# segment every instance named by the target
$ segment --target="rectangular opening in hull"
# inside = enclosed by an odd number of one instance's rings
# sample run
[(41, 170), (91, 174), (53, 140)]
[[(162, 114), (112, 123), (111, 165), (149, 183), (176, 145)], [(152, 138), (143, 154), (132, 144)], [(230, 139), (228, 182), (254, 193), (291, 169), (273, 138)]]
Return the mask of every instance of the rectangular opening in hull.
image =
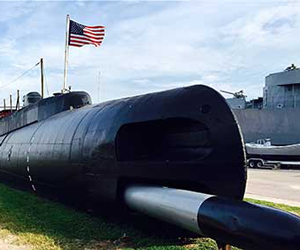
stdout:
[(169, 119), (149, 121), (123, 125), (117, 133), (116, 141), (117, 159), (120, 161), (189, 161), (199, 159), (204, 157), (211, 151), (210, 146), (209, 131), (201, 122), (190, 119), (184, 118), (169, 118)]

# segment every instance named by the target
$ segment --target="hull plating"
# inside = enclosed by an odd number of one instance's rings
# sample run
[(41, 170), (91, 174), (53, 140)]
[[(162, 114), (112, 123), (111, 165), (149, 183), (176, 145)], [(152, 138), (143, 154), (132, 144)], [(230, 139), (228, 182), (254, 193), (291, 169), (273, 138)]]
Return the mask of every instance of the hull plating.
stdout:
[(138, 182), (159, 184), (242, 199), (244, 193), (246, 180), (245, 158), (240, 133), (230, 110), (225, 101), (216, 91), (204, 86), (194, 86), (108, 102), (97, 105), (88, 105), (84, 107), (61, 112), (48, 118), (10, 132), (2, 137), (0, 149), (0, 177), (31, 189), (38, 193), (48, 189), (52, 193), (66, 194), (70, 197), (76, 198), (80, 197), (98, 202), (109, 201), (114, 202), (118, 200), (118, 193), (127, 183)]

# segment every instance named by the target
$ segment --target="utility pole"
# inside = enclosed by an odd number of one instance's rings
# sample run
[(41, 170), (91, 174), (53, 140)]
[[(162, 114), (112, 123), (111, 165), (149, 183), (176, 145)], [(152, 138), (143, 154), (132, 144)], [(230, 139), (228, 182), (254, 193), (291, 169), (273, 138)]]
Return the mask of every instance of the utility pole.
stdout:
[(6, 101), (7, 100), (3, 99), (4, 106), (4, 110), (6, 110)]
[(43, 58), (40, 59), (41, 74), (41, 94), (43, 100), (44, 97), (44, 69), (43, 62)]

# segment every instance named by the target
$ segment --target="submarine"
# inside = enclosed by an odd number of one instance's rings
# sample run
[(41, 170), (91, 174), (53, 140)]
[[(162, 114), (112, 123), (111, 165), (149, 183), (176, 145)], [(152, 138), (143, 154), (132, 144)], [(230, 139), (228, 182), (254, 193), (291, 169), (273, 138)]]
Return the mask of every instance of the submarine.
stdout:
[(242, 131), (245, 143), (254, 143), (262, 139), (270, 139), (272, 144), (276, 146), (282, 146), (296, 144), (300, 144), (300, 129), (299, 125), (300, 121), (300, 69), (293, 64), (284, 70), (285, 71), (270, 74), (265, 77), (265, 84), (263, 88), (263, 93), (261, 97), (247, 101), (243, 91), (233, 93), (221, 90), (223, 92), (234, 95), (226, 100), (234, 112)]
[(24, 106), (21, 110), (0, 111), (0, 180), (5, 183), (10, 183), (39, 195), (49, 194), (84, 203), (89, 202), (95, 206), (124, 208), (162, 220), (203, 236), (216, 240), (220, 249), (230, 249), (230, 244), (244, 249), (295, 250), (300, 248), (300, 217), (280, 210), (252, 204), (243, 201), (247, 178), (247, 171), (243, 138), (236, 119), (226, 101), (218, 92), (204, 85), (193, 86), (110, 101), (93, 105), (88, 93), (79, 91), (57, 94), (44, 100), (37, 92), (32, 92), (24, 97)]

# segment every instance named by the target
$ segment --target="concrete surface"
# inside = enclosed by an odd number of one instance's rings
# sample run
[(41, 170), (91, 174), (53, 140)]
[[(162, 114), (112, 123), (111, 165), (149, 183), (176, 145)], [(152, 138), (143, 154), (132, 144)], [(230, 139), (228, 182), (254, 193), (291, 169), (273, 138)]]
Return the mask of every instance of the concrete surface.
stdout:
[(300, 207), (300, 170), (274, 170), (252, 169), (248, 169), (248, 178), (245, 197), (254, 199), (270, 201), (276, 203), (280, 203), (292, 206)]

